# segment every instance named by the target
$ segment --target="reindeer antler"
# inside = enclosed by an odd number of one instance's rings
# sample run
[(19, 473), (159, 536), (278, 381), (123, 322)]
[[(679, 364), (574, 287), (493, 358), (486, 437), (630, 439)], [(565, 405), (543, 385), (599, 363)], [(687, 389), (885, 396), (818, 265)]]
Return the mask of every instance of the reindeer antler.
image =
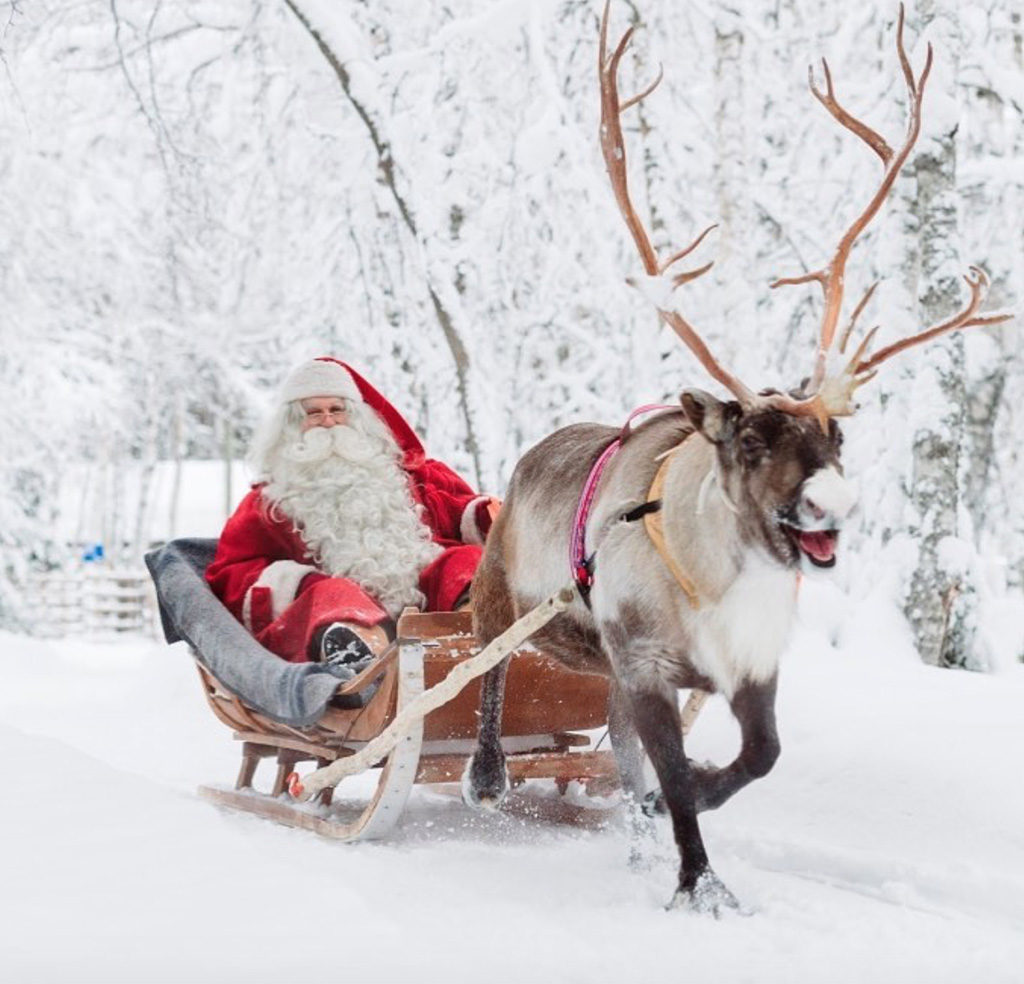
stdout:
[[(946, 322), (889, 346), (867, 359), (863, 357), (877, 330), (872, 329), (858, 347), (854, 355), (836, 375), (827, 375), (828, 362), (834, 346), (836, 328), (841, 313), (846, 263), (855, 242), (880, 209), (917, 140), (920, 131), (923, 94), (933, 61), (933, 48), (928, 44), (924, 68), (916, 78), (903, 43), (904, 7), (900, 4), (897, 31), (897, 51), (908, 94), (908, 120), (906, 136), (898, 151), (894, 151), (880, 134), (849, 113), (837, 100), (827, 60), (822, 59), (825, 88), (823, 93), (816, 85), (813, 68), (809, 69), (809, 84), (812, 93), (841, 125), (862, 139), (881, 159), (884, 169), (879, 186), (865, 208), (843, 235), (830, 262), (823, 268), (800, 276), (776, 280), (770, 287), (815, 282), (821, 285), (825, 300), (814, 370), (808, 388), (811, 394), (803, 400), (775, 394), (767, 399), (771, 406), (795, 415), (814, 415), (826, 429), (828, 417), (851, 415), (857, 407), (852, 400), (855, 390), (875, 376), (877, 366), (897, 352), (957, 329), (1006, 321), (1011, 314), (975, 316), (989, 280), (979, 268), (972, 266), (966, 278), (972, 296), (964, 310)], [(857, 319), (878, 284), (871, 287), (857, 307), (837, 346), (842, 354)]]
[[(641, 257), (645, 271), (650, 277), (662, 277), (679, 261), (691, 253), (715, 226), (709, 226), (687, 246), (675, 252), (664, 261), (660, 261), (645, 227), (632, 204), (628, 187), (625, 148), (620, 119), (621, 114), (653, 92), (662, 79), (662, 71), (645, 90), (621, 104), (618, 92), (618, 67), (633, 34), (632, 26), (625, 33), (609, 57), (607, 53), (607, 35), (610, 0), (606, 0), (602, 16), (599, 49), (599, 73), (601, 96), (601, 117), (600, 140), (602, 152), (617, 203)], [(658, 305), (657, 309), (662, 320), (674, 330), (712, 376), (724, 386), (745, 406), (755, 406), (759, 398), (745, 384), (722, 367), (693, 326), (676, 311)], [(671, 275), (672, 290), (699, 277), (710, 269), (713, 262), (696, 269)]]
[[(988, 277), (982, 269), (972, 265), (963, 278), (970, 289), (970, 299), (963, 309), (946, 321), (887, 346), (863, 361), (855, 361), (866, 347), (863, 343), (851, 365), (855, 365), (854, 374), (860, 378), (873, 370), (894, 355), (912, 346), (923, 343), (947, 333), (963, 328), (998, 324), (1012, 319), (1013, 314), (1007, 313), (977, 315), (983, 296), (984, 289), (989, 285)], [(870, 335), (865, 341), (870, 341)]]
[[(675, 331), (714, 378), (731, 391), (745, 408), (766, 406), (799, 416), (814, 416), (827, 431), (829, 417), (851, 415), (856, 408), (853, 397), (856, 390), (875, 376), (879, 365), (902, 350), (964, 327), (998, 324), (1013, 317), (1009, 314), (977, 315), (988, 280), (982, 269), (973, 266), (965, 277), (971, 297), (962, 311), (940, 324), (888, 346), (873, 355), (865, 356), (878, 328), (872, 328), (840, 371), (829, 375), (829, 364), (835, 349), (843, 355), (856, 322), (878, 285), (873, 285), (858, 304), (845, 330), (837, 340), (836, 331), (842, 310), (846, 265), (853, 246), (885, 201), (919, 137), (924, 90), (933, 62), (933, 49), (929, 43), (921, 75), (915, 76), (903, 43), (904, 9), (900, 4), (897, 31), (897, 51), (908, 94), (908, 128), (902, 144), (895, 151), (879, 133), (847, 111), (838, 100), (827, 60), (823, 59), (824, 91), (817, 86), (813, 68), (809, 68), (810, 91), (841, 126), (858, 136), (882, 161), (884, 168), (880, 183), (867, 205), (842, 236), (828, 265), (805, 274), (776, 280), (771, 287), (817, 282), (822, 288), (825, 303), (813, 372), (804, 399), (778, 394), (759, 396), (721, 366), (699, 334), (682, 315), (655, 302), (661, 319)], [(601, 21), (599, 52), (599, 72), (601, 95), (601, 148), (616, 199), (649, 277), (663, 277), (672, 266), (695, 249), (715, 226), (708, 227), (693, 242), (661, 262), (629, 197), (626, 158), (620, 115), (655, 90), (662, 78), (661, 70), (653, 83), (623, 104), (618, 95), (618, 67), (634, 31), (629, 27), (609, 57), (607, 39), (610, 0), (606, 0)], [(709, 271), (713, 263), (671, 276), (670, 283), (673, 290)]]

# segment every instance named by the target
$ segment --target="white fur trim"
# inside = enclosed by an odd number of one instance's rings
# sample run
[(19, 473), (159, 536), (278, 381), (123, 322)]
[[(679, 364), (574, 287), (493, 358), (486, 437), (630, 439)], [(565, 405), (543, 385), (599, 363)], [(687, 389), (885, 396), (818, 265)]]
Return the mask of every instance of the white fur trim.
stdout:
[(316, 567), (306, 565), (290, 560), (281, 560), (272, 563), (264, 569), (257, 580), (246, 593), (243, 604), (243, 624), (252, 632), (251, 615), (251, 595), (254, 588), (270, 588), (272, 616), (275, 620), (295, 598), (302, 580), (306, 575), (319, 571)]
[(460, 521), (460, 535), (463, 543), (467, 544), (484, 545), (484, 536), (476, 520), (476, 508), (480, 503), (488, 501), (488, 496), (479, 496), (472, 500), (463, 511)]
[(345, 368), (336, 362), (318, 359), (297, 366), (282, 383), (279, 398), (281, 404), (314, 397), (342, 397), (360, 402), (361, 396), (353, 378)]

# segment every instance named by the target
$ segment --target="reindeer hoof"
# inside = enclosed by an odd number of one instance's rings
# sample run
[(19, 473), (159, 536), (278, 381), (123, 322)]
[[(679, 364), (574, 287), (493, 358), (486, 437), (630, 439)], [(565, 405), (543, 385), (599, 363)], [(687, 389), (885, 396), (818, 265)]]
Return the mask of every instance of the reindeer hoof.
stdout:
[(743, 909), (735, 897), (713, 871), (708, 869), (698, 877), (692, 888), (679, 888), (666, 908), (670, 910), (682, 910), (704, 915), (712, 915), (717, 919), (730, 912), (746, 915), (750, 913)]
[(664, 796), (660, 789), (653, 789), (645, 795), (641, 804), (641, 810), (648, 817), (654, 817), (667, 815), (668, 811)]
[(498, 810), (510, 789), (510, 785), (505, 765), (504, 758), (489, 760), (476, 754), (471, 759), (462, 777), (461, 786), (463, 800), (469, 807), (494, 811)]

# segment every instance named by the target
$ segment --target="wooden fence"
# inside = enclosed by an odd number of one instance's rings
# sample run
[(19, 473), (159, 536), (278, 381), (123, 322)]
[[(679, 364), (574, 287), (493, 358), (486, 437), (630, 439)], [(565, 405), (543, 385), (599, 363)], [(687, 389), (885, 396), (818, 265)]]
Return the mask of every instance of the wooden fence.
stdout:
[(73, 635), (99, 636), (131, 633), (152, 635), (157, 632), (158, 621), (155, 596), (150, 578), (144, 568), (129, 568), (98, 565), (85, 565), (77, 568), (36, 575), (28, 584), (27, 603), (29, 618), (38, 634), (53, 637)]

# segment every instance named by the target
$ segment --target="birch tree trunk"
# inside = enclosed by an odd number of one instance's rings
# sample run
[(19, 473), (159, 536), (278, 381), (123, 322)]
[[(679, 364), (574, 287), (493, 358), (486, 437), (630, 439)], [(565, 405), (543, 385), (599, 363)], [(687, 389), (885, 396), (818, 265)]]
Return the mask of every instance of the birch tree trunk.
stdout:
[(735, 10), (724, 5), (718, 5), (714, 13), (715, 48), (714, 55), (715, 99), (714, 118), (717, 158), (715, 181), (715, 194), (721, 231), (717, 248), (723, 266), (742, 244), (750, 229), (744, 207), (743, 170), (748, 165), (745, 152), (742, 64), (744, 55), (744, 39), (741, 19)]
[[(905, 606), (921, 659), (929, 665), (974, 667), (972, 652), (978, 594), (971, 580), (969, 531), (961, 528), (961, 466), (965, 455), (966, 407), (964, 341), (957, 333), (930, 345), (914, 384), (915, 428), (910, 497), (919, 522), (913, 532), (920, 544), (917, 566), (912, 575)], [(930, 138), (914, 158), (914, 198), (910, 206), (917, 232), (917, 275), (925, 289), (919, 300), (919, 319), (922, 326), (936, 323), (961, 304), (959, 241), (955, 190), (957, 117), (951, 102), (959, 57), (959, 36), (955, 22), (929, 2), (921, 5), (919, 28), (929, 28), (929, 36), (944, 55), (932, 81), (931, 105), (939, 104), (941, 118), (929, 126)]]
[(965, 408), (966, 453), (963, 460), (963, 496), (976, 536), (980, 536), (989, 523), (989, 489), (993, 474), (995, 457), (996, 423), (1000, 411), (1007, 382), (1008, 367), (1011, 363), (1012, 355), (993, 344), (994, 353), (1003, 356), (988, 359), (981, 376), (971, 380)]
[(171, 442), (173, 463), (172, 487), (169, 499), (168, 530), (168, 540), (174, 540), (178, 534), (178, 523), (184, 452), (184, 402), (182, 394), (179, 390), (174, 396)]
[(138, 482), (138, 502), (132, 539), (125, 552), (125, 559), (134, 564), (141, 564), (143, 556), (149, 545), (149, 532), (151, 528), (152, 495), (156, 472), (155, 440), (152, 445), (148, 446), (146, 456), (141, 463)]
[[(744, 19), (733, 6), (721, 2), (714, 8), (714, 128), (717, 163), (714, 189), (719, 229), (715, 246), (717, 299), (722, 304), (722, 324), (740, 324), (753, 327), (757, 324), (757, 311), (749, 272), (756, 268), (753, 230), (756, 224), (751, 198), (751, 155), (747, 139), (747, 94), (745, 90), (744, 63), (751, 55), (746, 46)], [(743, 366), (743, 343), (739, 346), (728, 332), (719, 345), (732, 366)]]

